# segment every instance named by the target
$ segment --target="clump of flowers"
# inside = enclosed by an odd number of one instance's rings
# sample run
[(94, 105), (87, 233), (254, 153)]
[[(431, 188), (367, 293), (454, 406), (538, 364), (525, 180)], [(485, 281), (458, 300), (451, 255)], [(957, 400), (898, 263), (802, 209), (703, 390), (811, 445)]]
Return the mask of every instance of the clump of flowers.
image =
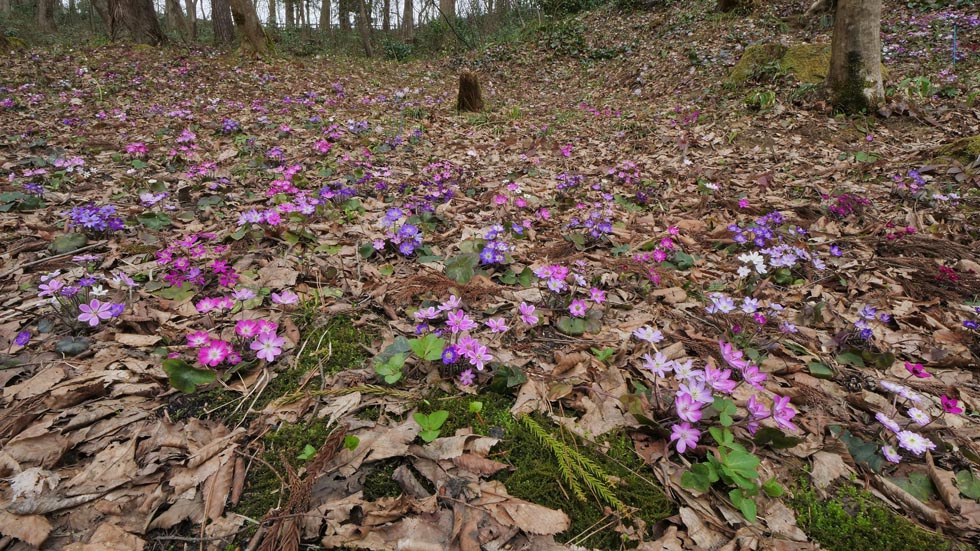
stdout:
[(807, 232), (803, 227), (786, 225), (784, 217), (777, 210), (758, 218), (752, 223), (744, 227), (734, 224), (729, 225), (728, 229), (732, 232), (734, 241), (751, 250), (738, 256), (743, 265), (738, 269), (738, 277), (747, 278), (754, 274), (761, 276), (768, 274), (769, 268), (773, 268), (773, 278), (776, 283), (785, 284), (793, 281), (793, 270), (801, 268), (804, 263), (809, 263), (815, 270), (823, 270), (827, 267), (817, 252), (808, 248), (806, 241)]
[(93, 202), (89, 204), (75, 207), (63, 214), (68, 220), (69, 226), (80, 230), (85, 233), (92, 234), (102, 234), (123, 229), (125, 225), (122, 219), (116, 213), (115, 207), (111, 205), (96, 206)]
[[(459, 373), (459, 383), (465, 386), (474, 384), (476, 376), (473, 370), (484, 371), (493, 358), (488, 345), (472, 335), (482, 328), (487, 332), (490, 340), (497, 339), (510, 329), (503, 317), (488, 319), (481, 324), (471, 318), (463, 308), (461, 299), (452, 294), (449, 299), (437, 305), (420, 307), (414, 314), (417, 335), (431, 334), (437, 337), (446, 337), (439, 357), (444, 367)], [(460, 365), (465, 360), (465, 365)]]
[(215, 281), (222, 287), (234, 287), (240, 276), (222, 257), (228, 246), (209, 243), (215, 238), (215, 234), (201, 233), (188, 235), (156, 253), (156, 261), (165, 271), (163, 281), (174, 287), (182, 287), (186, 282), (204, 289), (210, 282)]
[(75, 279), (70, 279), (68, 275), (55, 271), (42, 276), (37, 296), (46, 300), (48, 305), (52, 307), (55, 314), (65, 325), (74, 330), (99, 327), (119, 317), (125, 309), (125, 304), (113, 302), (107, 299), (110, 292), (101, 285), (102, 276), (87, 274)]
[(487, 232), (483, 238), (487, 241), (480, 253), (480, 261), (481, 265), (501, 264), (505, 263), (507, 254), (510, 249), (510, 245), (505, 240), (506, 235), (503, 225), (499, 224), (494, 224)]
[(187, 346), (196, 352), (196, 357), (201, 364), (208, 367), (216, 367), (222, 364), (236, 365), (244, 361), (255, 359), (273, 362), (282, 354), (285, 343), (285, 339), (276, 335), (278, 327), (274, 322), (263, 319), (247, 319), (236, 322), (234, 331), (235, 337), (230, 341), (218, 338), (205, 331), (196, 331), (187, 335)]
[(654, 199), (658, 187), (654, 182), (642, 178), (639, 167), (632, 161), (626, 161), (607, 171), (607, 175), (612, 181), (614, 188), (627, 190), (634, 195), (636, 202), (641, 205), (645, 205)]
[(398, 252), (406, 257), (415, 253), (418, 248), (422, 246), (423, 240), (423, 234), (418, 225), (409, 222), (409, 213), (402, 209), (395, 207), (387, 210), (379, 225), (386, 230), (385, 239), (376, 239), (373, 244), (376, 251), (383, 251), (388, 244)]
[(864, 305), (858, 313), (858, 319), (854, 322), (854, 326), (857, 331), (857, 336), (864, 341), (869, 341), (873, 336), (873, 325), (877, 323), (887, 323), (891, 321), (890, 314), (883, 312), (879, 313), (877, 308), (869, 305)]
[(823, 199), (828, 202), (827, 209), (830, 215), (838, 219), (843, 219), (852, 215), (861, 216), (867, 206), (871, 204), (869, 199), (848, 193), (843, 193), (832, 196), (823, 196)]
[(422, 181), (415, 185), (408, 183), (402, 184), (397, 191), (407, 196), (403, 207), (417, 214), (434, 211), (437, 205), (449, 202), (458, 193), (464, 174), (464, 170), (447, 161), (430, 163), (424, 170)]
[[(785, 319), (779, 319), (784, 317), (784, 308), (781, 304), (774, 302), (768, 302), (748, 296), (743, 297), (739, 300), (721, 292), (715, 292), (708, 295), (710, 303), (705, 308), (706, 313), (716, 315), (740, 315), (749, 317), (760, 329), (770, 323), (777, 324), (780, 332), (789, 334), (798, 332), (796, 325)], [(732, 326), (735, 333), (741, 333), (744, 328), (740, 325), (740, 321), (736, 321)]]
[(132, 158), (137, 159), (141, 159), (145, 158), (148, 152), (147, 146), (142, 142), (134, 142), (127, 145), (125, 149), (126, 153)]

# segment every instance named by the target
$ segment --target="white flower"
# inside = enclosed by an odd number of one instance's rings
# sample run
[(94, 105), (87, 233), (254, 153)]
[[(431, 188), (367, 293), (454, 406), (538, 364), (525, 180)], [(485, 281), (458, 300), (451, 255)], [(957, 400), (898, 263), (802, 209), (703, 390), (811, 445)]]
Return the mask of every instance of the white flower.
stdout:
[(652, 343), (659, 343), (664, 339), (661, 331), (653, 329), (648, 326), (643, 326), (633, 331), (633, 336), (640, 340)]
[(99, 297), (107, 295), (109, 291), (105, 289), (100, 285), (94, 285), (90, 288), (89, 293), (94, 296)]

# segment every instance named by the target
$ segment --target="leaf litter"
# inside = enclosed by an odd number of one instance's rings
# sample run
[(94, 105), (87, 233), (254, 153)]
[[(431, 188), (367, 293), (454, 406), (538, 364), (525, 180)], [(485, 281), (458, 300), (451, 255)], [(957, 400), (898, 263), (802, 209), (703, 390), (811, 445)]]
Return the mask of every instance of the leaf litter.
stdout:
[[(965, 542), (977, 542), (978, 505), (969, 488), (979, 462), (976, 373), (980, 360), (977, 163), (935, 153), (950, 138), (979, 134), (973, 85), (980, 58), (967, 46), (953, 73), (940, 71), (942, 50), (914, 33), (957, 21), (962, 45), (977, 43), (977, 23), (962, 11), (894, 12), (883, 23), (890, 82), (905, 83), (878, 117), (834, 117), (823, 98), (785, 76), (754, 75), (753, 85), (776, 93), (775, 107), (747, 112), (743, 94), (720, 86), (744, 45), (766, 39), (827, 43), (829, 31), (809, 21), (774, 31), (770, 20), (803, 11), (792, 2), (776, 2), (747, 17), (712, 18), (692, 8), (617, 16), (591, 12), (559, 27), (568, 39), (584, 24), (600, 29), (582, 37), (591, 60), (547, 47), (547, 29), (522, 46), (497, 45), (478, 54), (429, 62), (354, 64), (331, 58), (290, 63), (247, 61), (211, 51), (137, 50), (121, 46), (13, 53), (2, 59), (0, 140), (2, 263), (0, 462), (0, 548), (17, 541), (42, 549), (159, 549), (176, 542), (209, 549), (297, 549), (304, 542), (369, 549), (571, 549), (587, 534), (566, 534), (575, 519), (567, 512), (520, 499), (497, 477), (526, 467), (507, 460), (508, 435), (476, 434), (480, 420), (451, 419), (459, 428), (423, 444), (412, 412), (438, 409), (432, 390), (479, 401), (484, 387), (509, 388), (513, 416), (540, 414), (564, 445), (624, 432), (677, 510), (649, 527), (630, 522), (628, 511), (607, 510), (608, 525), (638, 549), (816, 549), (780, 497), (759, 497), (755, 524), (722, 484), (699, 491), (682, 480), (709, 453), (707, 430), (686, 454), (672, 437), (676, 381), (657, 372), (666, 363), (676, 372), (688, 359), (718, 372), (750, 361), (765, 377), (758, 389), (742, 382), (730, 396), (739, 409), (757, 397), (774, 408), (754, 434), (739, 424), (735, 432), (761, 460), (758, 476), (788, 485), (802, 475), (825, 497), (857, 475), (900, 515)], [(415, 357), (407, 340), (439, 326), (441, 338), (460, 343), (449, 324), (424, 312), (453, 300), (453, 323), (506, 324), (507, 330), (476, 329), (490, 358), (482, 371)], [(895, 442), (875, 415), (898, 416), (908, 432), (920, 413), (931, 419), (918, 429), (936, 447), (921, 454), (904, 447), (900, 463), (889, 463), (880, 444)], [(453, 83), (460, 64), (482, 73), (492, 106), (480, 115), (453, 114)], [(392, 478), (401, 495), (367, 499), (363, 479), (385, 461), (402, 461)], [(270, 506), (253, 517), (239, 513), (261, 468), (271, 473)], [(339, 315), (370, 338), (345, 350), (324, 326)], [(283, 450), (270, 443), (294, 426), (323, 436)], [(931, 481), (933, 493), (924, 497), (909, 491), (912, 479)], [(777, 419), (775, 403), (786, 396), (796, 417)], [(384, 362), (401, 380), (386, 385), (375, 369)], [(908, 85), (917, 77), (932, 78), (933, 94)], [(921, 57), (932, 60), (938, 74), (922, 75)], [(703, 409), (710, 418), (726, 409), (718, 403)], [(739, 356), (718, 348), (732, 342)]]

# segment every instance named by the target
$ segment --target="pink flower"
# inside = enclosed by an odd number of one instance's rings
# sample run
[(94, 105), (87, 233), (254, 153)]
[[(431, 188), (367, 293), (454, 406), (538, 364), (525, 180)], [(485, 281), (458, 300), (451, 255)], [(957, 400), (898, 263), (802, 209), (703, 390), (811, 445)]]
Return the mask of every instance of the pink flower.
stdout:
[(599, 305), (606, 301), (606, 292), (597, 288), (590, 289), (590, 294), (592, 301)]
[(693, 399), (690, 394), (685, 393), (681, 393), (676, 396), (675, 402), (675, 406), (679, 418), (684, 421), (695, 423), (699, 421), (702, 417), (701, 404)]
[(187, 344), (192, 348), (198, 348), (207, 344), (211, 339), (210, 335), (205, 331), (198, 331), (187, 335)]
[(273, 334), (263, 334), (250, 344), (250, 349), (256, 352), (256, 356), (261, 359), (271, 362), (282, 353), (282, 347), (286, 341), (282, 338), (278, 337)]
[(102, 302), (97, 299), (93, 299), (87, 304), (81, 304), (78, 309), (82, 312), (77, 319), (82, 322), (86, 322), (92, 327), (98, 326), (101, 320), (107, 320), (113, 317), (111, 311), (112, 303)]
[(569, 307), (569, 311), (573, 316), (578, 317), (583, 317), (586, 313), (587, 307), (584, 300), (578, 299), (574, 299)]
[(743, 198), (738, 201), (738, 207), (744, 209), (749, 207), (749, 203), (748, 199)]
[(530, 326), (533, 326), (537, 324), (539, 320), (538, 316), (534, 315), (535, 306), (522, 302), (519, 306), (519, 313), (521, 318), (524, 323)]
[(759, 366), (751, 365), (747, 365), (742, 371), (743, 379), (752, 386), (760, 390), (763, 389), (762, 383), (766, 380), (767, 374), (760, 372)]
[(790, 420), (798, 413), (789, 405), (790, 399), (788, 396), (784, 397), (775, 397), (772, 409), (772, 416), (777, 426), (786, 430), (795, 431), (800, 430)]
[(208, 344), (200, 348), (198, 352), (198, 360), (203, 364), (211, 367), (215, 367), (225, 360), (232, 351), (230, 344), (222, 340), (215, 339), (210, 341)]
[(492, 332), (497, 333), (502, 333), (507, 331), (508, 329), (504, 319), (502, 318), (491, 318), (486, 321), (485, 324)]
[(752, 418), (757, 419), (763, 419), (769, 416), (769, 412), (765, 404), (757, 400), (756, 395), (753, 394), (748, 400), (746, 404), (746, 408)]
[(947, 397), (946, 395), (941, 395), (941, 402), (944, 412), (954, 414), (959, 414), (963, 413), (964, 409), (958, 406), (958, 400), (954, 398)]
[(730, 379), (731, 374), (731, 370), (727, 369), (723, 370), (714, 368), (710, 365), (707, 365), (704, 370), (703, 380), (712, 388), (717, 391), (729, 394), (736, 388), (736, 382)]
[(469, 331), (477, 327), (477, 324), (468, 317), (463, 310), (459, 309), (448, 314), (447, 326), (451, 329), (452, 334)]
[(723, 357), (728, 364), (733, 367), (740, 370), (744, 370), (747, 365), (747, 361), (743, 359), (743, 354), (731, 344), (723, 341), (719, 341), (719, 344), (721, 351)]
[(299, 299), (298, 295), (287, 289), (282, 291), (281, 293), (271, 293), (271, 299), (273, 303), (283, 305), (291, 305), (297, 303)]
[(268, 320), (257, 320), (257, 331), (259, 335), (275, 335), (278, 328), (277, 324)]
[(670, 438), (671, 442), (677, 441), (676, 448), (679, 453), (684, 453), (689, 449), (695, 448), (700, 436), (700, 431), (694, 428), (693, 429), (689, 423), (685, 422), (683, 423), (672, 425), (672, 434)]
[(913, 364), (909, 362), (905, 362), (904, 365), (908, 372), (912, 375), (918, 378), (930, 378), (932, 375), (926, 372), (923, 365), (919, 363)]
[(235, 330), (236, 334), (246, 339), (254, 337), (259, 333), (259, 324), (254, 320), (241, 320), (236, 323)]

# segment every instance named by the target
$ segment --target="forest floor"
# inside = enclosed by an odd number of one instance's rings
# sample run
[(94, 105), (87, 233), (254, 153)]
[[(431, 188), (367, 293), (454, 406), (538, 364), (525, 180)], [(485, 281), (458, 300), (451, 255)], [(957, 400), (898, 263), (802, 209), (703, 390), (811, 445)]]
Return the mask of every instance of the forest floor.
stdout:
[[(818, 81), (826, 71), (827, 49), (827, 21), (801, 21), (802, 2), (775, 1), (749, 15), (719, 15), (700, 1), (625, 15), (607, 7), (537, 29), (525, 41), (501, 44), (468, 55), (402, 63), (325, 57), (252, 60), (206, 49), (63, 46), (12, 51), (0, 57), (0, 550), (375, 549), (967, 549), (980, 543), (980, 139), (980, 54), (980, 21), (974, 12), (888, 2), (883, 27), (888, 104), (877, 114), (835, 115)], [(480, 75), (488, 107), (481, 113), (455, 113), (456, 80), (464, 69)]]

